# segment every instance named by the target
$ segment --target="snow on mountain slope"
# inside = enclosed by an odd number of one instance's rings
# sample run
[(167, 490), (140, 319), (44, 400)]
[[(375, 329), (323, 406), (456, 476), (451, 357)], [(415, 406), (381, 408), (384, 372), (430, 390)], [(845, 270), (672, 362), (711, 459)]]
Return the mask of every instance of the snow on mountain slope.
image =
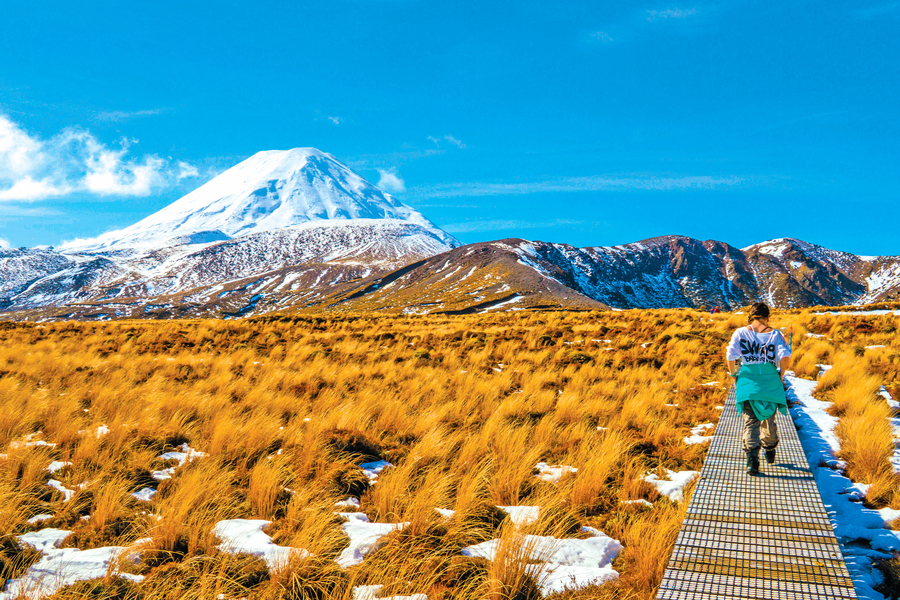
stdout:
[[(55, 307), (69, 307), (60, 313), (68, 317), (85, 314), (93, 304), (121, 303), (114, 316), (130, 316), (145, 312), (145, 306), (180, 303), (187, 294), (195, 304), (200, 297), (216, 306), (215, 294), (197, 291), (217, 285), (231, 297), (227, 303), (210, 309), (212, 315), (242, 313), (241, 290), (261, 287), (253, 283), (260, 274), (282, 272), (266, 280), (281, 286), (281, 276), (314, 285), (341, 282), (392, 269), (458, 246), (459, 242), (416, 211), (373, 186), (330, 155), (311, 148), (259, 152), (179, 200), (131, 226), (90, 240), (79, 240), (65, 244), (61, 251), (30, 249), (0, 250), (0, 311), (32, 311)], [(261, 298), (246, 301), (255, 306)], [(291, 269), (310, 264), (299, 272)], [(166, 296), (166, 301), (149, 300)]]
[(455, 239), (439, 229), (420, 213), (369, 183), (329, 154), (312, 148), (296, 148), (288, 151), (262, 151), (245, 160), (168, 206), (127, 228), (102, 235), (95, 239), (74, 241), (63, 247), (67, 251), (95, 251), (126, 246), (158, 246), (168, 240), (181, 236), (234, 237), (313, 222), (356, 219), (391, 219), (409, 222), (431, 230), (447, 244), (454, 244)]

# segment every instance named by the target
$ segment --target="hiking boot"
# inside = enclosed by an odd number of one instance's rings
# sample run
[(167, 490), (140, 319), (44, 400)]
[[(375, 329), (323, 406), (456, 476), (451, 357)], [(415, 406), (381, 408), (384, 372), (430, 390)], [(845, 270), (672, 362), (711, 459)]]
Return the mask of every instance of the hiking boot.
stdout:
[(747, 451), (747, 475), (757, 475), (760, 473), (759, 469), (760, 465), (759, 456), (759, 448)]
[(774, 464), (776, 455), (776, 451), (773, 447), (772, 449), (765, 449), (765, 459), (768, 464)]

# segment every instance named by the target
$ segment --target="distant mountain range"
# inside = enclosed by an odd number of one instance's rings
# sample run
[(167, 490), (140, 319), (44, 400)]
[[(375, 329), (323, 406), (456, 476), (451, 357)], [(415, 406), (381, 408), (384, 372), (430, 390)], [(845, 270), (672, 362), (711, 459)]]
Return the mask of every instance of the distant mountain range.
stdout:
[(116, 318), (239, 317), (273, 312), (378, 311), (413, 313), (535, 309), (578, 309), (742, 306), (761, 299), (779, 307), (861, 304), (900, 299), (900, 256), (863, 257), (827, 249), (795, 239), (772, 240), (741, 249), (719, 242), (670, 235), (614, 247), (576, 248), (568, 245), (512, 239), (463, 245), (418, 212), (378, 189), (328, 154), (310, 148), (260, 152), (158, 212), (125, 229), (54, 248), (0, 249), (0, 319), (105, 319)]

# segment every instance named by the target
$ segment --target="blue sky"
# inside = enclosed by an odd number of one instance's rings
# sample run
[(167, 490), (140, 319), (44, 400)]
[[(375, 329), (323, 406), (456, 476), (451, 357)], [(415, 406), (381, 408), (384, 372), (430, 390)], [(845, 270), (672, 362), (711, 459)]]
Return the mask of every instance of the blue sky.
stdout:
[(579, 2), (427, 2), (423, 0), (330, 0), (326, 2), (42, 2), (5, 0), (0, 34), (0, 244), (31, 246), (90, 236), (130, 224), (168, 204), (221, 171), (260, 150), (312, 146), (331, 153), (465, 242), (514, 237), (586, 245), (614, 245), (668, 233), (721, 240), (739, 247), (774, 237), (793, 237), (858, 254), (900, 254), (900, 43), (900, 2)]

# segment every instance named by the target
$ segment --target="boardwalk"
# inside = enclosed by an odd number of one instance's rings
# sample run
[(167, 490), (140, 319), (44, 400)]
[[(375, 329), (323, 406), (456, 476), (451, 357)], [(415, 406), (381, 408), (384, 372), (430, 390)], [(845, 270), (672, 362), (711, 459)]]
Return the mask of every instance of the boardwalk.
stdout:
[(778, 414), (777, 423), (781, 440), (775, 465), (769, 465), (762, 461), (763, 476), (751, 477), (745, 473), (745, 455), (741, 449), (741, 420), (737, 412), (732, 387), (657, 596), (660, 600), (765, 599), (848, 599), (856, 596), (846, 565), (790, 416)]

